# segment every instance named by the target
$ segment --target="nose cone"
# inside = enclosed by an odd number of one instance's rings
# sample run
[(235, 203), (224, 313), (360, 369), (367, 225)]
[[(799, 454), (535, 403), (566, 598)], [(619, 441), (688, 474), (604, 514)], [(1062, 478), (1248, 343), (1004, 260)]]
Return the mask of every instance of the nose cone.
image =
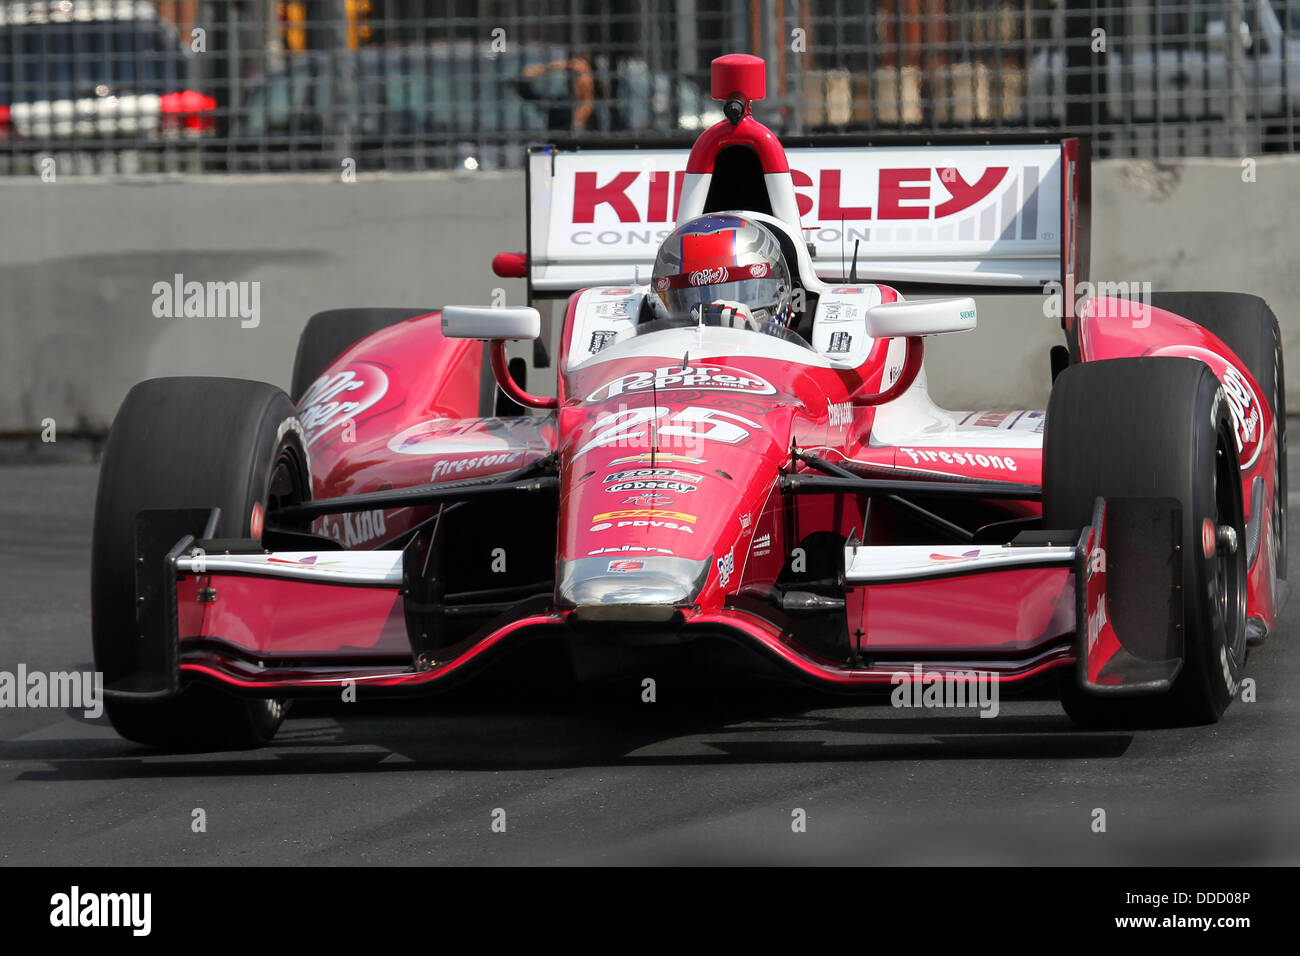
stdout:
[(670, 619), (678, 608), (692, 604), (704, 585), (710, 569), (710, 561), (671, 557), (632, 557), (623, 558), (594, 557), (564, 562), (557, 591), (560, 604), (574, 608), (578, 618), (584, 620), (636, 621), (665, 621)]

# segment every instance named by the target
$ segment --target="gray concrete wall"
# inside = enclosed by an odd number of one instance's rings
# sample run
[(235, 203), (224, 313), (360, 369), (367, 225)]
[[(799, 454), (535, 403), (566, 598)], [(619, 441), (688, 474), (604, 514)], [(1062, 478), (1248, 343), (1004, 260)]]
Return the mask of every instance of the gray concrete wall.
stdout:
[[(204, 178), (156, 182), (0, 182), (0, 432), (36, 430), (47, 416), (64, 428), (105, 429), (127, 389), (142, 378), (181, 374), (219, 374), (261, 379), (288, 387), (298, 332), (313, 311), (346, 306), (437, 306), (450, 301), (487, 303), (494, 288), (505, 288), (508, 303), (523, 302), (523, 282), (497, 279), (489, 269), (493, 252), (523, 247), (523, 182), (516, 174), (375, 177), (344, 185), (335, 178)], [(1243, 182), (1239, 161), (1191, 161), (1159, 167), (1144, 163), (1106, 162), (1095, 165), (1091, 274), (1095, 280), (1151, 282), (1155, 289), (1249, 290), (1267, 298), (1282, 322), (1290, 368), (1300, 370), (1300, 323), (1290, 305), (1300, 290), (1300, 250), (1293, 211), (1300, 208), (1300, 158), (1259, 159), (1254, 183)], [(930, 340), (927, 353), (932, 389), (940, 403), (955, 407), (1044, 407), (1049, 386), (1047, 350), (1060, 341), (1057, 321), (1045, 318), (1040, 297), (982, 297), (978, 331)], [(153, 285), (178, 273), (190, 281), (260, 281), (260, 325), (244, 329), (238, 319), (156, 318)], [(1300, 407), (1300, 376), (1289, 387), (1290, 407)]]
[[(488, 303), (492, 288), (504, 288), (511, 304), (524, 304), (524, 282), (495, 278), (489, 266), (494, 252), (521, 247), (523, 188), (521, 176), (484, 174), (465, 178), (448, 175), (369, 179), (350, 184), (322, 178), (195, 179), (152, 183), (0, 183), (0, 431), (37, 429), (42, 418), (51, 417), (62, 427), (106, 428), (127, 390), (140, 379), (165, 375), (213, 374), (260, 379), (288, 388), (299, 331), (314, 311), (351, 306), (438, 306), (449, 301)], [(260, 281), (260, 325), (245, 329), (237, 318), (155, 318), (153, 285), (179, 273), (188, 281)]]

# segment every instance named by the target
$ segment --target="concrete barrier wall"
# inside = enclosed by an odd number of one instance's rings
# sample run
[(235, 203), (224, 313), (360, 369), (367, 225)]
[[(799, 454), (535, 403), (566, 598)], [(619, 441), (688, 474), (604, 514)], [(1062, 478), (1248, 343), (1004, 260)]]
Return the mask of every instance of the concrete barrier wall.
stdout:
[[(437, 175), (368, 178), (346, 185), (333, 178), (209, 178), (141, 183), (66, 180), (55, 183), (0, 182), (0, 433), (37, 430), (47, 417), (64, 429), (105, 429), (131, 384), (158, 375), (214, 374), (256, 378), (288, 387), (298, 332), (312, 312), (344, 306), (437, 306), (450, 301), (486, 303), (500, 287), (510, 303), (523, 303), (524, 283), (492, 276), (489, 262), (494, 251), (523, 248), (523, 181), (517, 174)], [(1107, 161), (1094, 166), (1093, 279), (1152, 283), (1155, 289), (1251, 290), (1267, 299), (1282, 320), (1290, 368), (1300, 370), (1300, 324), (1290, 304), (1300, 292), (1300, 245), (1294, 210), (1300, 209), (1300, 158), (1259, 159), (1254, 182), (1243, 182), (1241, 163), (1220, 159), (1161, 165)], [(934, 396), (949, 407), (1044, 407), (1049, 387), (1048, 348), (1061, 340), (1057, 322), (1044, 317), (1041, 297), (982, 297), (978, 331), (929, 341), (928, 365)], [(260, 282), (260, 323), (246, 329), (238, 318), (161, 318), (154, 315), (155, 285), (181, 274), (187, 282)], [(1299, 374), (1290, 383), (1288, 402), (1300, 408)]]

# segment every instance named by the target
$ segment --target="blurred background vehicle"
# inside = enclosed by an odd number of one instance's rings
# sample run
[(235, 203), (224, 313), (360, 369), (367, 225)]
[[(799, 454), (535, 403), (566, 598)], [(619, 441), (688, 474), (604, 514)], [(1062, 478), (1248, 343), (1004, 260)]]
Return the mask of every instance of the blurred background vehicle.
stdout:
[(644, 61), (627, 58), (611, 69), (606, 58), (569, 57), (566, 48), (552, 44), (517, 44), (498, 54), (480, 43), (457, 41), (414, 46), (366, 47), (337, 54), (313, 49), (291, 55), (284, 67), (250, 82), (231, 126), (228, 155), (217, 162), (231, 169), (334, 168), (337, 164), (330, 146), (337, 137), (346, 136), (360, 169), (499, 169), (518, 165), (519, 139), (643, 130), (663, 132), (697, 130), (722, 118), (721, 110), (692, 83), (650, 70)]
[[(1246, 125), (1239, 135), (1246, 151), (1290, 151), (1290, 139), (1286, 135), (1300, 105), (1300, 15), (1300, 6), (1281, 0), (1239, 0), (1235, 3), (1160, 2), (1153, 4), (1131, 4), (1107, 18), (1125, 41), (1120, 48), (1105, 52), (1099, 102), (1106, 121), (1141, 139), (1163, 135), (1174, 150), (1181, 139), (1186, 151), (1214, 154), (1220, 149), (1213, 139), (1224, 134), (1214, 121), (1232, 118), (1234, 91), (1240, 98), (1238, 121)], [(1066, 115), (1066, 60), (1062, 47), (1066, 31), (1064, 8), (1058, 5), (1050, 19), (1051, 41), (1038, 48), (1030, 64), (1029, 122), (1062, 124)], [(1230, 33), (1228, 19), (1236, 20)]]
[(100, 2), (7, 3), (0, 6), (0, 140), (55, 145), (88, 139), (104, 147), (130, 141), (211, 134), (216, 101), (192, 89), (192, 59), (172, 23), (159, 17), (156, 5), (146, 2)]
[(528, 143), (565, 137), (608, 143), (653, 138), (685, 142), (720, 115), (708, 94), (708, 63), (722, 53), (748, 49), (769, 63), (765, 117), (782, 136), (827, 132), (870, 134), (1052, 129), (1090, 135), (1096, 157), (1164, 158), (1296, 151), (1300, 86), (1300, 0), (877, 0), (646, 0), (620, 5), (588, 0), (0, 0), (0, 175), (33, 175), (42, 156), (59, 153), (61, 172), (103, 174), (336, 170), (351, 163), (357, 171), (519, 168)]

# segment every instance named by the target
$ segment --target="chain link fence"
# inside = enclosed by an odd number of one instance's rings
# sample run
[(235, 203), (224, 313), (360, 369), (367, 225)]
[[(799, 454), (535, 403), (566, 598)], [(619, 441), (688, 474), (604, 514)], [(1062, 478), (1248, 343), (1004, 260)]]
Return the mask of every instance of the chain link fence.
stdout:
[(722, 114), (708, 95), (708, 62), (725, 52), (757, 52), (769, 62), (768, 97), (757, 115), (781, 133), (925, 133), (1050, 130), (1087, 133), (1100, 157), (1242, 156), (1295, 150), (1300, 87), (1300, 0), (1100, 2), (1093, 0), (653, 0), (612, 5), (602, 0), (301, 0), (153, 0), (0, 0), (0, 175), (281, 172), (516, 168), (528, 143), (556, 138), (615, 143), (678, 138), (685, 144)]

